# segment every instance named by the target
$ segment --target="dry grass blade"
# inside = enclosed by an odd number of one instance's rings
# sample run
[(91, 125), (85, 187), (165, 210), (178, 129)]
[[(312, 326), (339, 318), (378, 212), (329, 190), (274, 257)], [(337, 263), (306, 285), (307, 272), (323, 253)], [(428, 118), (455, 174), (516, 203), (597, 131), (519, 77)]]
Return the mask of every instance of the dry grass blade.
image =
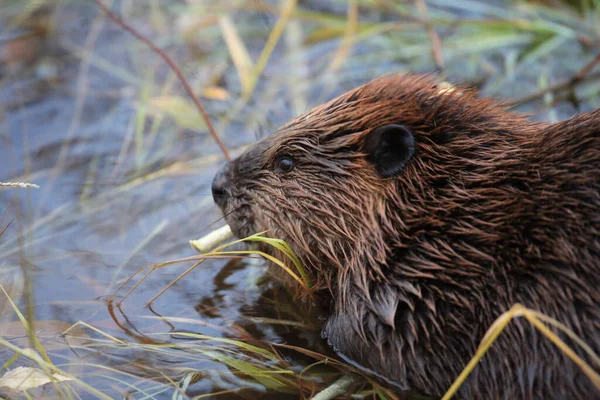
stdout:
[(243, 92), (243, 98), (248, 99), (251, 95), (262, 72), (266, 66), (268, 61), (276, 46), (283, 32), (297, 5), (297, 0), (288, 0), (285, 4), (279, 18), (270, 34), (251, 75), (251, 79), (249, 89)]
[(292, 345), (280, 343), (276, 343), (270, 342), (270, 346), (276, 347), (283, 348), (295, 351), (319, 361), (322, 361), (327, 364), (330, 365), (347, 370), (353, 368), (337, 360), (321, 354), (315, 351)]
[(310, 288), (306, 282), (299, 276), (294, 272), (282, 261), (277, 258), (270, 255), (261, 251), (255, 250), (248, 250), (246, 251), (222, 251), (206, 254), (202, 257), (212, 257), (218, 255), (229, 255), (233, 256), (238, 255), (258, 255), (263, 257), (277, 265), (283, 269), (308, 292)]
[[(151, 272), (153, 266), (147, 266), (139, 269), (122, 283), (117, 288), (113, 294), (109, 297), (108, 302), (111, 303), (113, 302), (115, 297), (134, 277), (140, 273), (145, 270), (149, 270)], [(127, 293), (121, 301), (120, 303), (133, 291), (131, 290), (127, 292)], [(140, 281), (142, 281), (148, 276), (149, 272), (148, 271)], [(138, 283), (134, 286), (137, 287)]]
[(432, 45), (432, 54), (435, 64), (441, 71), (444, 67), (444, 59), (442, 49), (441, 42), (435, 28), (429, 19), (429, 15), (428, 8), (426, 4), (425, 0), (415, 0), (416, 5), (421, 15), (425, 21), (424, 23), (430, 40)]
[[(27, 332), (31, 331), (30, 325), (25, 317), (14, 303), (2, 285), (0, 283), (0, 289), (3, 293), (24, 327)], [(34, 334), (30, 334), (33, 344), (42, 356), (45, 362), (51, 365), (51, 361), (49, 357), (46, 353), (43, 347), (37, 338)]]
[(83, 326), (109, 339), (110, 340), (120, 344), (126, 344), (123, 341), (89, 324), (81, 320), (73, 324), (68, 328), (60, 335), (65, 336), (71, 331), (79, 326)]
[(195, 94), (181, 71), (172, 59), (161, 49), (149, 39), (126, 23), (114, 13), (100, 0), (94, 0), (97, 5), (104, 11), (109, 18), (147, 45), (165, 61), (175, 73), (202, 116), (211, 135), (221, 150), (224, 156), (228, 161), (231, 159), (227, 150), (216, 131), (206, 111)]
[(243, 93), (251, 91), (251, 76), (253, 67), (253, 63), (246, 47), (240, 37), (236, 29), (229, 16), (223, 16), (219, 18), (219, 24), (224, 38), (233, 62), (238, 73), (242, 88)]
[[(153, 303), (155, 300), (163, 294), (171, 287), (188, 274), (201, 264), (206, 259), (202, 259), (195, 263), (185, 271), (167, 285), (147, 302), (145, 305), (146, 307)], [(134, 286), (126, 295), (127, 296), (134, 291), (136, 287), (152, 272), (153, 272), (155, 268), (151, 268), (145, 276), (138, 282)]]
[(260, 233), (248, 237), (242, 240), (247, 241), (252, 241), (263, 242), (272, 246), (284, 253), (293, 263), (296, 268), (301, 276), (304, 283), (303, 285), (310, 289), (313, 285), (313, 282), (307, 273), (299, 259), (288, 244), (284, 241), (280, 239), (271, 238), (265, 237)]
[(359, 11), (358, 6), (354, 0), (348, 0), (348, 12), (347, 23), (341, 46), (337, 50), (329, 67), (327, 72), (329, 73), (337, 71), (342, 65), (348, 56), (352, 48), (358, 25)]
[(153, 110), (160, 114), (168, 116), (174, 120), (180, 127), (194, 131), (199, 131), (206, 127), (205, 121), (196, 113), (193, 105), (184, 97), (173, 95), (161, 95), (151, 98), (147, 102)]
[(574, 91), (575, 87), (587, 81), (595, 80), (600, 78), (600, 72), (591, 73), (594, 68), (600, 63), (600, 53), (596, 57), (589, 62), (572, 77), (549, 86), (541, 90), (514, 99), (509, 102), (513, 105), (522, 105), (541, 99), (548, 93), (554, 93), (566, 90)]
[[(241, 258), (255, 255), (260, 256), (272, 262), (283, 269), (297, 282), (305, 289), (306, 293), (310, 293), (310, 289), (313, 285), (313, 283), (300, 261), (286, 242), (278, 239), (263, 237), (263, 232), (251, 236), (224, 244), (216, 248), (212, 251), (198, 256), (157, 264), (151, 267), (146, 273), (126, 294), (120, 302), (121, 303), (147, 278), (152, 271), (159, 268), (176, 263), (193, 260), (197, 262), (190, 267), (167, 285), (158, 293), (149, 300), (146, 304), (147, 307), (171, 287), (196, 268), (207, 259), (216, 258)], [(225, 251), (223, 249), (245, 241), (254, 241), (263, 242), (277, 249), (290, 259), (298, 271), (299, 275), (287, 266), (284, 261), (261, 251), (255, 250)], [(118, 288), (117, 292), (128, 282), (134, 277), (132, 276)], [(138, 270), (133, 276), (137, 275), (142, 270)]]
[[(211, 341), (233, 345), (240, 348), (250, 352), (258, 354), (274, 362), (279, 360), (279, 357), (275, 354), (265, 349), (237, 340), (205, 335), (188, 332), (176, 332), (178, 336), (187, 337), (207, 341)], [(285, 373), (292, 373), (294, 372), (286, 370)]]
[[(287, 272), (307, 290), (313, 286), (312, 281), (298, 258), (288, 244), (284, 241), (280, 239), (270, 238), (262, 236), (265, 232), (260, 232), (253, 235), (221, 245), (209, 253), (205, 253), (202, 257), (213, 257), (217, 255), (231, 254), (232, 255), (238, 254), (251, 255), (259, 255), (273, 262), (283, 268)], [(248, 251), (226, 252), (222, 251), (226, 248), (245, 241), (253, 241), (266, 243), (280, 251), (292, 261), (302, 279), (299, 278), (297, 274), (290, 270), (283, 261), (269, 255), (263, 252), (257, 251)], [(198, 246), (193, 243), (201, 240), (189, 241), (193, 248), (198, 249)], [(206, 235), (203, 239), (212, 235)]]
[(10, 221), (5, 227), (0, 230), (0, 237), (6, 232), (12, 223), (12, 221)]
[(11, 187), (30, 188), (39, 188), (39, 186), (35, 184), (22, 182), (0, 182), (0, 187)]
[(236, 370), (251, 377), (266, 388), (280, 392), (289, 388), (291, 392), (295, 392), (295, 381), (278, 375), (287, 374), (293, 374), (293, 371), (285, 372), (281, 370), (269, 370), (261, 368), (233, 357), (227, 356), (218, 352), (213, 352), (205, 351), (204, 355), (218, 361), (223, 363)]
[[(0, 337), (0, 346), (4, 347), (16, 355), (10, 359), (15, 360), (19, 357), (25, 357), (36, 363), (52, 384), (59, 398), (73, 398), (74, 395), (68, 385), (64, 386), (64, 389), (68, 391), (67, 393), (63, 392), (63, 387), (59, 385), (58, 375), (66, 380), (72, 381), (84, 390), (100, 399), (112, 399), (103, 393), (70, 374), (53, 364), (40, 342), (32, 331), (32, 335), (37, 352), (30, 349), (23, 349)], [(29, 329), (29, 325), (20, 311), (9, 296), (1, 284), (0, 289), (6, 297), (26, 329)], [(9, 363), (5, 363), (0, 369), (8, 368)]]
[(147, 306), (174, 284), (194, 269), (207, 258), (213, 258), (217, 259), (221, 258), (228, 259), (237, 258), (230, 256), (222, 256), (217, 255), (213, 256), (200, 258), (197, 256), (159, 263), (141, 268), (127, 279), (120, 285), (109, 299), (109, 302), (114, 301), (116, 294), (132, 280), (135, 276), (144, 271), (147, 270), (146, 272), (123, 297), (117, 305), (121, 305), (126, 298), (156, 269), (175, 264), (190, 261), (198, 261), (196, 263), (177, 278), (168, 285), (158, 294), (151, 299), (146, 305)]
[[(442, 398), (442, 400), (448, 400), (452, 398), (484, 355), (513, 318), (519, 317), (523, 316), (574, 362), (577, 364), (600, 391), (600, 375), (596, 372), (554, 333), (547, 328), (540, 320), (538, 316), (543, 314), (530, 310), (519, 304), (515, 304), (511, 309), (500, 316), (496, 320), (488, 330), (476, 352), (476, 353), (461, 373)], [(544, 315), (545, 321), (552, 321), (552, 325), (558, 328), (573, 338), (576, 338), (577, 343), (582, 343), (582, 340), (564, 325), (548, 316)], [(592, 353), (593, 359), (598, 361), (598, 356)], [(584, 349), (591, 352), (591, 349), (586, 345)]]
[(578, 344), (599, 367), (600, 365), (600, 357), (594, 353), (590, 346), (584, 342), (576, 335), (565, 325), (556, 320), (536, 311), (530, 310), (531, 313), (540, 320), (550, 325), (554, 326), (560, 330), (568, 336), (572, 340)]
[[(532, 313), (528, 310), (525, 309), (523, 313), (524, 317), (541, 332), (575, 363), (579, 366), (579, 367), (588, 377), (591, 380), (598, 390), (600, 390), (600, 375), (596, 372), (580, 357), (554, 333), (547, 327)], [(594, 355), (596, 359), (598, 357)], [(574, 336), (576, 335), (571, 332)]]

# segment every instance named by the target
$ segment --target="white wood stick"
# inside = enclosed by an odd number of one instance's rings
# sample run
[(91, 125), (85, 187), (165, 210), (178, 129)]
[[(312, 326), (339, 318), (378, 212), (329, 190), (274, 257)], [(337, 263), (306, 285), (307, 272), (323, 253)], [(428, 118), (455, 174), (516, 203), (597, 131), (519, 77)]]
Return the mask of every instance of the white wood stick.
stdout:
[(311, 400), (330, 400), (345, 394), (351, 385), (355, 382), (355, 378), (350, 375), (345, 375), (323, 390), (315, 395)]
[(196, 240), (190, 240), (189, 243), (195, 250), (201, 253), (206, 253), (211, 251), (221, 243), (234, 237), (229, 225), (226, 225), (220, 228), (219, 228)]

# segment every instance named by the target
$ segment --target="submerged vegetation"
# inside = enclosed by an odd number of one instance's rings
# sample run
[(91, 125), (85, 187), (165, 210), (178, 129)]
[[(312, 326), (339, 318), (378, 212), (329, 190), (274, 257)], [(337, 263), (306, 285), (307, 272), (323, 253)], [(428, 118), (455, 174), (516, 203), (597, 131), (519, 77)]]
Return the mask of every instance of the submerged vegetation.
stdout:
[[(317, 314), (267, 278), (258, 250), (244, 250), (237, 241), (202, 255), (193, 254), (186, 241), (212, 229), (219, 217), (209, 194), (212, 175), (225, 157), (190, 93), (199, 99), (231, 157), (253, 142), (257, 131), (268, 131), (293, 115), (383, 73), (407, 71), (440, 71), (447, 80), (479, 86), (486, 95), (501, 97), (538, 119), (555, 120), (600, 106), (600, 2), (596, 0), (566, 1), (396, 0), (271, 0), (101, 1), (128, 26), (133, 27), (173, 61), (189, 85), (186, 90), (161, 55), (113, 21), (91, 0), (4, 0), (0, 8), (0, 183), (0, 202), (0, 398), (50, 398), (308, 398), (349, 373), (364, 377), (349, 384), (354, 398), (395, 399), (395, 395), (365, 373), (337, 358), (320, 338)], [(516, 304), (491, 328), (474, 359), (479, 359), (513, 317), (526, 317), (564, 352), (570, 351), (551, 333), (562, 325)], [(279, 249), (282, 259), (270, 258), (310, 292), (310, 278), (285, 242), (258, 234), (242, 241), (262, 241)], [(597, 365), (578, 364), (600, 386), (598, 356), (590, 355)], [(16, 185), (22, 181), (40, 186), (34, 189)], [(449, 392), (449, 397), (465, 377), (463, 373)]]

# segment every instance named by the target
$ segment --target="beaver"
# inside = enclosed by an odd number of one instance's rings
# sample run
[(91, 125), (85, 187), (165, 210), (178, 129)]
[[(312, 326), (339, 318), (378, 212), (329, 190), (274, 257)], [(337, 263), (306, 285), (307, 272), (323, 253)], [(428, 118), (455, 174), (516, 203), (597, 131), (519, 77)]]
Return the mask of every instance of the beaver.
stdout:
[[(598, 353), (600, 342), (600, 109), (557, 123), (534, 122), (499, 101), (481, 97), (476, 91), (462, 86), (442, 90), (436, 76), (412, 74), (382, 76), (288, 122), (270, 136), (263, 138), (217, 172), (212, 185), (213, 197), (237, 237), (243, 237), (262, 231), (288, 242), (316, 282), (314, 290), (326, 299), (327, 313), (321, 333), (337, 353), (403, 389), (412, 389), (431, 396), (443, 396), (472, 357), (489, 327), (502, 314), (518, 303), (561, 321)], [(586, 399), (599, 398), (598, 382), (592, 382), (572, 360), (521, 317), (510, 323), (457, 392), (459, 398), (513, 399), (534, 398)], [(597, 367), (566, 335), (558, 335), (586, 361)]]

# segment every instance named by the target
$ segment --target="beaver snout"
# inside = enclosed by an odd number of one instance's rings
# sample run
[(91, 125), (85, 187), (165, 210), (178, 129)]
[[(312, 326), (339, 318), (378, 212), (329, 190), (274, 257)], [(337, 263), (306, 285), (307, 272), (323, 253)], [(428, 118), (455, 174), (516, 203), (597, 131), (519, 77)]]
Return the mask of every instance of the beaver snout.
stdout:
[(239, 175), (239, 160), (232, 163), (228, 163), (217, 172), (213, 179), (211, 187), (213, 199), (215, 203), (220, 209), (234, 236), (242, 238), (256, 233), (255, 218), (248, 193), (247, 185), (240, 183)]
[(214, 202), (221, 208), (223, 209), (231, 193), (231, 186), (228, 177), (228, 166), (226, 165), (218, 171), (213, 180), (211, 188)]

